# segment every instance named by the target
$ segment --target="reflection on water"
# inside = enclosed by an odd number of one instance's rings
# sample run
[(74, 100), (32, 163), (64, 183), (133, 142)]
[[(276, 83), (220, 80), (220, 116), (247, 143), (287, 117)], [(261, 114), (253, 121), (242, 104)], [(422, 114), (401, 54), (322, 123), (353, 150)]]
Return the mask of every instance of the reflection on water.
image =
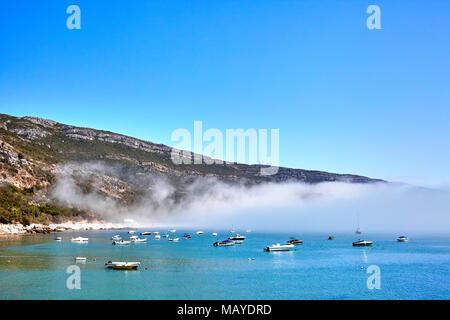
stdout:
[[(175, 243), (163, 239), (155, 241), (151, 235), (147, 243), (132, 244), (128, 246), (115, 246), (111, 244), (111, 236), (118, 233), (126, 239), (127, 233), (115, 231), (62, 233), (63, 241), (57, 243), (52, 235), (0, 237), (0, 299), (361, 299), (449, 299), (450, 239), (411, 239), (409, 243), (397, 243), (394, 236), (375, 236), (370, 239), (374, 241), (373, 247), (362, 248), (352, 247), (353, 235), (341, 235), (331, 242), (326, 235), (306, 235), (300, 238), (305, 242), (295, 247), (295, 251), (281, 252), (264, 252), (263, 248), (269, 244), (287, 241), (290, 235), (249, 233), (245, 244), (227, 247), (213, 247), (212, 243), (217, 239), (208, 233)], [(383, 288), (372, 292), (366, 288), (367, 273), (360, 268), (364, 262), (381, 267)], [(65, 283), (69, 275), (66, 271), (69, 265), (78, 265), (81, 271), (81, 290), (68, 290)], [(137, 261), (142, 263), (137, 271), (119, 271), (105, 268), (105, 262), (110, 261)], [(70, 242), (73, 236), (89, 237), (89, 243), (83, 244)], [(75, 257), (86, 257), (87, 261), (76, 261)]]

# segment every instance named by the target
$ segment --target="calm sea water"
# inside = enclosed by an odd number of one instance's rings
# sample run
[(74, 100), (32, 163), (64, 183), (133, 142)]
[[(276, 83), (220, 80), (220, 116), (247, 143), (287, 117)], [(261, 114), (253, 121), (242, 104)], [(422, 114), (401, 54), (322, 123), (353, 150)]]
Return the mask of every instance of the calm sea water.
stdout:
[[(450, 238), (410, 237), (409, 243), (397, 243), (394, 236), (366, 236), (367, 240), (374, 240), (373, 247), (364, 248), (352, 247), (351, 243), (356, 240), (355, 235), (337, 235), (335, 240), (327, 240), (327, 234), (305, 235), (298, 237), (305, 241), (292, 252), (269, 253), (261, 250), (267, 245), (288, 240), (292, 234), (246, 233), (247, 239), (244, 244), (231, 247), (213, 247), (212, 243), (217, 239), (208, 232), (202, 235), (193, 234), (190, 240), (181, 239), (182, 233), (189, 230), (179, 230), (180, 241), (176, 243), (169, 242), (164, 238), (156, 240), (150, 235), (148, 242), (123, 246), (112, 246), (110, 238), (116, 233), (128, 238), (126, 231), (92, 231), (57, 234), (63, 237), (63, 242), (54, 242), (55, 235), (21, 236), (0, 238), (0, 299), (450, 299)], [(81, 290), (67, 290), (66, 281), (70, 274), (66, 273), (67, 266), (77, 264), (81, 270)], [(104, 263), (108, 261), (140, 261), (142, 266), (136, 271), (118, 271), (105, 269)], [(381, 289), (369, 290), (366, 284), (369, 275), (365, 269), (371, 265), (377, 265), (381, 271)], [(89, 244), (71, 243), (69, 238), (81, 235), (89, 238)], [(77, 256), (87, 257), (87, 263), (74, 263)], [(224, 231), (221, 238), (225, 239), (229, 235)]]

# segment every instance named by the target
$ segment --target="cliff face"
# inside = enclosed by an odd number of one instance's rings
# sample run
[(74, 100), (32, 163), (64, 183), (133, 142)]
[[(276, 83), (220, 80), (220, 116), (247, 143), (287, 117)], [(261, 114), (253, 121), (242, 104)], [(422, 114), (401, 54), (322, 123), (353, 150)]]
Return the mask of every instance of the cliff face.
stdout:
[(382, 181), (357, 175), (332, 173), (279, 167), (278, 173), (271, 176), (261, 176), (259, 165), (227, 164), (175, 165), (171, 159), (172, 148), (162, 145), (110, 132), (62, 124), (51, 120), (29, 117), (18, 118), (0, 113), (0, 184), (19, 188), (14, 190), (30, 190), (25, 201), (29, 204), (39, 206), (51, 200), (48, 196), (58, 174), (67, 163), (81, 163), (101, 161), (117, 168), (106, 172), (87, 167), (82, 168), (84, 179), (75, 179), (79, 188), (87, 193), (97, 184), (97, 190), (105, 196), (119, 199), (125, 205), (133, 203), (147, 186), (139, 180), (140, 175), (149, 173), (174, 181), (182, 194), (191, 181), (197, 177), (209, 177), (228, 183), (258, 184), (268, 182), (300, 181), (307, 183), (315, 183), (329, 181), (343, 181), (353, 183), (369, 183)]

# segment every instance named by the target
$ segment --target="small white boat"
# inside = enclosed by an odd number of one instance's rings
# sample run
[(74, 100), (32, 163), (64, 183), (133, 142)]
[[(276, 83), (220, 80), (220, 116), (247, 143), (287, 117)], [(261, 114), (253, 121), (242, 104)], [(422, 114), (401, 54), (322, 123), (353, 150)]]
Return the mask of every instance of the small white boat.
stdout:
[(132, 236), (131, 235), (130, 240), (133, 241), (139, 238), (138, 237), (138, 236)]
[(397, 239), (398, 242), (408, 242), (408, 238), (405, 236), (399, 236)]
[(154, 231), (153, 234), (155, 235), (159, 235), (159, 232), (158, 231)]
[(161, 236), (159, 235), (155, 235), (155, 240), (160, 240)]
[(292, 244), (288, 244), (282, 245), (279, 243), (275, 244), (271, 246), (268, 246), (264, 248), (264, 251), (289, 251), (294, 248), (294, 245)]
[(162, 235), (163, 238), (168, 238), (170, 236), (167, 234)]
[(88, 238), (78, 237), (76, 238), (72, 238), (71, 241), (73, 242), (84, 243), (88, 242)]
[(108, 268), (116, 270), (132, 270), (137, 269), (140, 264), (140, 262), (117, 262), (109, 261), (104, 265)]
[(112, 243), (115, 245), (130, 245), (131, 243), (131, 241), (119, 240), (121, 241), (113, 241)]
[(213, 242), (213, 246), (233, 246), (235, 243), (236, 242), (228, 239), (223, 241), (218, 241), (214, 243)]
[(242, 236), (242, 235), (237, 234), (233, 236), (231, 236), (227, 239), (232, 240), (245, 240), (246, 238), (246, 236)]
[(352, 243), (353, 246), (370, 246), (374, 243), (371, 241), (359, 240), (357, 241)]
[(197, 231), (196, 234), (199, 235), (204, 234), (204, 232), (202, 231)]
[(84, 262), (88, 259), (85, 257), (76, 257), (75, 260), (78, 261), (83, 262), (84, 260)]
[(136, 232), (134, 230), (130, 230), (129, 229), (128, 234), (133, 234)]
[(178, 242), (179, 240), (179, 238), (169, 238), (168, 241), (174, 242)]
[(135, 243), (139, 243), (146, 242), (147, 240), (147, 238), (138, 238), (131, 240)]
[(62, 241), (62, 237), (58, 236), (57, 237), (56, 236), (54, 240), (57, 241)]
[(116, 241), (120, 241), (122, 239), (119, 235), (115, 235), (110, 239)]
[(247, 229), (246, 232), (249, 233), (251, 232), (251, 229)]
[(169, 229), (168, 232), (175, 233), (176, 231), (176, 229)]
[(213, 235), (211, 236), (217, 236), (219, 234), (215, 232), (211, 234)]
[(140, 235), (151, 235), (151, 232), (141, 232)]

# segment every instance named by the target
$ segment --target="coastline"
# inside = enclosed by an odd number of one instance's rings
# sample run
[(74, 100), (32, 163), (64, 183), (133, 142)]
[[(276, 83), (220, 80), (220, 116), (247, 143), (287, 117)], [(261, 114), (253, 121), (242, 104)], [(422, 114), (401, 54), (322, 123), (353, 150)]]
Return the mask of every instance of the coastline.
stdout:
[(16, 224), (0, 224), (0, 236), (7, 235), (15, 235), (38, 234), (44, 234), (56, 232), (72, 231), (91, 230), (110, 230), (115, 229), (136, 228), (136, 225), (116, 223), (102, 222), (90, 222), (82, 221), (80, 222), (69, 222), (57, 224), (51, 224), (47, 225), (39, 224), (31, 224), (26, 226), (20, 223)]

